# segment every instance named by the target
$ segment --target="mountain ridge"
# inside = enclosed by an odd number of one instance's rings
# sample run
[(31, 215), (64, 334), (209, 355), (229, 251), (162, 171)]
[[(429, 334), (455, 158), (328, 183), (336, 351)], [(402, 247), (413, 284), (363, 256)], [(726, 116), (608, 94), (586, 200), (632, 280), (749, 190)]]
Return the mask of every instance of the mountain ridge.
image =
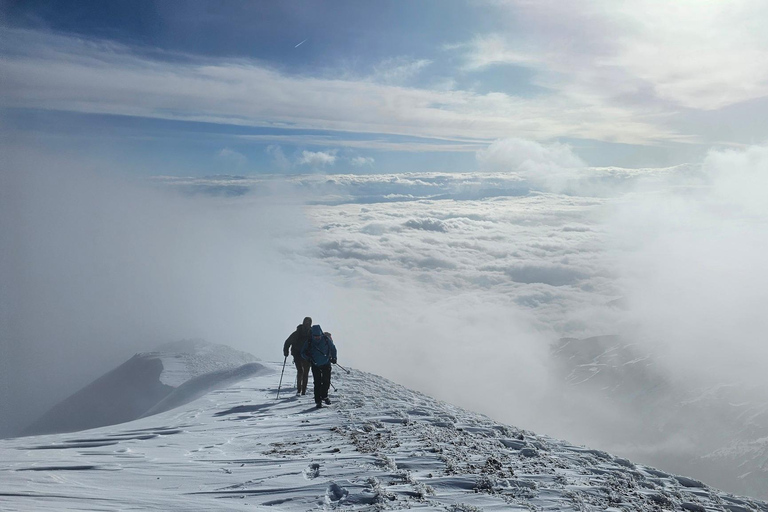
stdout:
[(377, 376), (352, 369), (350, 374), (335, 372), (331, 407), (316, 410), (310, 396), (289, 395), (276, 401), (277, 375), (282, 362), (263, 363), (267, 371), (212, 391), (183, 406), (131, 422), (82, 432), (1, 440), (3, 482), (0, 504), (4, 510), (119, 510), (132, 507), (167, 510), (267, 510), (297, 511), (310, 509), (377, 510), (412, 508), (452, 511), (503, 510), (628, 510), (646, 512), (665, 510), (740, 512), (768, 512), (767, 503), (718, 491), (697, 480), (665, 472), (596, 450), (519, 429), (424, 395)]

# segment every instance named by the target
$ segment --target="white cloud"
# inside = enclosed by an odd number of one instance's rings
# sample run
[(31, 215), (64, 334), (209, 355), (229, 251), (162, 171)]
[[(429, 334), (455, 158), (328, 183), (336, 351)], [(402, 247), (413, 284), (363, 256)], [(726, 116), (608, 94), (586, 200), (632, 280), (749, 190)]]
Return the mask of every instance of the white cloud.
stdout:
[[(274, 341), (285, 324), (287, 333), (308, 312), (334, 334), (345, 360), (428, 392), (532, 428), (561, 435), (569, 433), (573, 423), (584, 422), (584, 409), (557, 407), (560, 396), (549, 379), (548, 344), (561, 335), (585, 336), (615, 332), (662, 341), (670, 375), (709, 379), (718, 370), (733, 378), (764, 380), (765, 347), (759, 342), (768, 326), (762, 312), (768, 283), (762, 260), (768, 246), (764, 230), (767, 212), (755, 200), (767, 192), (761, 173), (768, 159), (765, 147), (741, 152), (712, 152), (704, 166), (709, 182), (696, 175), (689, 181), (669, 169), (652, 173), (663, 185), (616, 198), (594, 198), (529, 191), (516, 173), (421, 173), (374, 175), (253, 176), (235, 181), (254, 190), (254, 194), (199, 202), (173, 194), (115, 196), (108, 188), (106, 200), (94, 205), (94, 188), (78, 181), (62, 200), (60, 183), (51, 184), (30, 211), (36, 245), (61, 245), (66, 252), (39, 251), (29, 263), (46, 283), (32, 297), (43, 311), (61, 315), (39, 329), (62, 327), (78, 335), (87, 323), (78, 322), (96, 309), (107, 324), (97, 326), (108, 334), (125, 324), (109, 320), (130, 310), (142, 321), (124, 337), (154, 326), (174, 332), (178, 325), (237, 340), (246, 349), (255, 331)], [(512, 152), (506, 161), (560, 167), (575, 164), (567, 149), (514, 141), (497, 147)], [(157, 187), (209, 187), (214, 191), (233, 182), (232, 178), (157, 178)], [(99, 261), (118, 261), (132, 275), (128, 285), (125, 276), (82, 257), (82, 240), (94, 230), (101, 234), (89, 247)], [(71, 287), (87, 292), (88, 306), (64, 304), (69, 308), (59, 314), (58, 302)], [(102, 290), (122, 289), (118, 310), (98, 302)], [(756, 188), (745, 195), (718, 183), (732, 174), (742, 186)], [(607, 302), (625, 294), (631, 309), (628, 313), (609, 306)], [(288, 297), (290, 290), (307, 279), (310, 296)], [(96, 284), (74, 282), (88, 265)], [(602, 405), (589, 402), (588, 416), (613, 418), (615, 414), (600, 416)], [(272, 186), (286, 194), (276, 198), (256, 193)], [(277, 290), (277, 299), (264, 304), (263, 289)], [(462, 364), (472, 370), (455, 379), (455, 367)], [(49, 282), (63, 283), (55, 295), (51, 300)], [(150, 265), (137, 249), (151, 247)], [(52, 217), (68, 229), (61, 232), (49, 224)], [(265, 310), (275, 321), (246, 313)], [(625, 170), (624, 175), (644, 175), (647, 171)], [(535, 388), (534, 394), (517, 392), (525, 386)], [(274, 286), (282, 278), (294, 287)], [(53, 215), (64, 204), (67, 216)], [(266, 340), (257, 347), (269, 354)], [(620, 421), (640, 419), (627, 413)], [(155, 296), (150, 305), (138, 299)], [(509, 407), (500, 412), (499, 400)]]
[(729, 150), (711, 151), (703, 163), (704, 172), (711, 177), (716, 195), (721, 199), (751, 215), (760, 216), (768, 220), (768, 168), (768, 146), (752, 146), (744, 150)]
[(476, 157), (482, 170), (515, 172), (537, 185), (556, 190), (562, 190), (585, 164), (579, 157), (574, 154), (570, 146), (558, 143), (544, 144), (528, 140), (510, 138), (496, 141), (485, 149), (477, 152)]
[(220, 158), (224, 159), (233, 163), (237, 166), (242, 166), (246, 164), (248, 160), (246, 156), (241, 153), (236, 151), (229, 148), (222, 148), (217, 154)]
[(403, 85), (420, 73), (425, 68), (431, 64), (431, 61), (426, 59), (414, 59), (404, 56), (387, 59), (375, 66), (373, 74), (367, 79), (373, 82), (392, 85)]
[[(768, 355), (765, 344), (761, 342), (768, 327), (763, 305), (768, 298), (768, 273), (763, 261), (768, 248), (765, 226), (768, 220), (764, 197), (768, 197), (768, 148), (752, 147), (742, 151), (711, 151), (702, 167), (705, 178), (649, 191), (639, 191), (618, 203), (608, 224), (611, 244), (623, 250), (617, 251), (637, 336), (652, 344), (665, 355), (664, 362), (694, 381), (724, 376), (735, 381), (764, 385), (764, 373), (757, 368)], [(696, 366), (685, 363), (695, 353)]]
[(328, 165), (333, 166), (336, 161), (335, 151), (317, 152), (307, 151), (305, 149), (297, 159), (297, 164), (301, 165), (305, 165), (313, 167), (324, 167)]
[(474, 152), (486, 146), (487, 142), (478, 140), (454, 139), (439, 141), (432, 139), (407, 139), (401, 140), (397, 138), (391, 139), (375, 138), (367, 139), (344, 139), (342, 134), (324, 135), (315, 135), (293, 134), (288, 135), (272, 134), (261, 134), (257, 135), (239, 135), (238, 138), (251, 141), (258, 141), (309, 146), (320, 146), (327, 147), (331, 145), (360, 149), (369, 149), (404, 152)]
[(280, 145), (271, 144), (266, 148), (266, 152), (272, 157), (273, 163), (279, 171), (284, 171), (290, 168), (291, 164), (289, 160), (285, 155)]
[(592, 98), (604, 105), (627, 106), (629, 102), (643, 103), (649, 108), (670, 110), (666, 103), (687, 108), (709, 110), (768, 95), (768, 37), (761, 22), (768, 17), (768, 4), (759, 0), (740, 0), (726, 3), (689, 0), (668, 2), (662, 0), (618, 1), (607, 0), (597, 1), (578, 0), (573, 2), (512, 0), (499, 2), (515, 30), (511, 36), (495, 34), (481, 35), (460, 48), (465, 52), (467, 70), (503, 63), (529, 66), (537, 70), (537, 83), (571, 97)]
[(311, 129), (404, 135), (466, 141), (491, 140), (513, 135), (539, 140), (557, 137), (572, 137), (638, 143), (662, 140), (683, 140), (687, 137), (661, 126), (663, 119), (635, 110), (605, 103), (588, 95), (553, 95), (525, 98), (498, 93), (480, 94), (467, 91), (450, 91), (400, 87), (367, 81), (290, 76), (248, 61), (210, 61), (192, 64), (189, 59), (159, 61), (131, 53), (128, 48), (9, 28), (8, 41), (15, 48), (0, 64), (4, 80), (0, 104), (6, 107), (25, 107), (255, 126), (287, 126)]
[(375, 161), (374, 157), (366, 157), (358, 156), (351, 159), (350, 162), (354, 167), (360, 167), (373, 166)]

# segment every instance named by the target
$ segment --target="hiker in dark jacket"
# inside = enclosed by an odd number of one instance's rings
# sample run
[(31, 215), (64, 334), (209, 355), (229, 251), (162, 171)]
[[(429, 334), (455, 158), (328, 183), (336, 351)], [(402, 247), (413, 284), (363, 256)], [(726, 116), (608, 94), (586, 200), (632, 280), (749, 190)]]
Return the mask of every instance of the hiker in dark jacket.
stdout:
[(328, 396), (331, 376), (331, 364), (335, 364), (337, 359), (337, 351), (329, 332), (325, 334), (319, 325), (313, 325), (311, 328), (311, 335), (308, 342), (304, 347), (302, 355), (310, 361), (313, 375), (314, 385), (314, 397), (317, 408), (321, 408), (323, 403), (330, 405), (330, 400)]
[(288, 337), (284, 344), (283, 351), (285, 357), (287, 357), (290, 351), (297, 369), (297, 395), (306, 393), (310, 363), (306, 357), (302, 356), (302, 352), (310, 336), (312, 321), (311, 317), (305, 317), (303, 323), (297, 326), (296, 330)]

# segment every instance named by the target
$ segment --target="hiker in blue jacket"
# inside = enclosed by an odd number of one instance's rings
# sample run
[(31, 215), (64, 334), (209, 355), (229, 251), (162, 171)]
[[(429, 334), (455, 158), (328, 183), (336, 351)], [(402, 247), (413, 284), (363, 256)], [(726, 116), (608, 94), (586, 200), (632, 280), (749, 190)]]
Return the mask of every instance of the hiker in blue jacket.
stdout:
[(302, 357), (310, 361), (314, 383), (314, 397), (317, 408), (321, 408), (324, 403), (329, 406), (331, 402), (328, 397), (331, 375), (331, 364), (335, 364), (337, 360), (337, 351), (329, 332), (325, 334), (319, 324), (311, 326), (311, 335), (304, 347), (302, 351)]

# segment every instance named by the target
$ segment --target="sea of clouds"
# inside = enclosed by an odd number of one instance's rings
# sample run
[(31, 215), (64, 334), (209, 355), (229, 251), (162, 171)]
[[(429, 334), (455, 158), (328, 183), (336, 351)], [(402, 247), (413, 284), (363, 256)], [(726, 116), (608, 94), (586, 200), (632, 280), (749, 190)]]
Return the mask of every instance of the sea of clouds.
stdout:
[(554, 373), (550, 346), (560, 338), (618, 334), (653, 354), (662, 371), (678, 380), (712, 385), (726, 383), (765, 387), (767, 271), (763, 261), (768, 245), (768, 147), (757, 146), (735, 150), (712, 150), (702, 163), (662, 169), (587, 168), (567, 147), (504, 139), (477, 154), (480, 172), (343, 175), (326, 174), (133, 179), (54, 160), (19, 158), (13, 164), (25, 172), (3, 173), (3, 244), (4, 366), (2, 374), (3, 409), (20, 411), (3, 425), (5, 435), (135, 352), (169, 340), (198, 337), (231, 345), (267, 359), (280, 359), (282, 342), (305, 315), (310, 315), (337, 339), (340, 361), (516, 425), (634, 455), (650, 450), (609, 439), (589, 419), (611, 417), (599, 401), (585, 401), (582, 407), (563, 407), (562, 383)]

